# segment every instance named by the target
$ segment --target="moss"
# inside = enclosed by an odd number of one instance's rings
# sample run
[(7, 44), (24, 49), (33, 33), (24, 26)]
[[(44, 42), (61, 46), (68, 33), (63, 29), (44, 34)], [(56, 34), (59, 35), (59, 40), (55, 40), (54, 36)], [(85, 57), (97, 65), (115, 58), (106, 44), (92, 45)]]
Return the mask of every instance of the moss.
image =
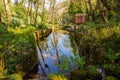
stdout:
[(71, 73), (71, 80), (86, 80), (87, 76), (87, 71), (83, 70), (73, 70)]
[(12, 76), (11, 74), (10, 80), (22, 80), (22, 78), (21, 74), (13, 74)]
[(49, 74), (48, 80), (67, 80), (67, 78), (66, 78), (62, 75), (57, 75), (51, 74), (50, 76)]
[(118, 79), (112, 76), (107, 76), (103, 79), (106, 80), (118, 80)]
[(96, 71), (91, 71), (89, 72), (88, 73), (88, 78), (92, 80), (102, 80), (102, 76), (101, 76), (100, 72)]

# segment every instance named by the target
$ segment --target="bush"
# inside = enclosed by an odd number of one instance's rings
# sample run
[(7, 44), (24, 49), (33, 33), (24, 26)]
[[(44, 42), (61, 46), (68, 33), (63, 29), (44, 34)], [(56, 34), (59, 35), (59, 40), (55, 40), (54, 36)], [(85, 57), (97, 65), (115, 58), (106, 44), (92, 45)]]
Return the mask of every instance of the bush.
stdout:
[[(62, 64), (57, 64), (57, 65), (59, 68), (61, 72), (68, 72), (70, 68), (68, 67), (70, 67), (70, 63), (68, 59), (64, 56), (61, 56), (61, 61), (60, 59), (61, 63)], [(63, 66), (63, 64), (64, 64), (64, 65)]]
[[(119, 13), (117, 14), (109, 15), (108, 17), (109, 17), (109, 21), (108, 25), (109, 23), (109, 26), (117, 26), (119, 24), (120, 20), (120, 14)], [(111, 16), (110, 18), (109, 16)]]
[(96, 71), (88, 71), (88, 78), (92, 80), (102, 80), (102, 74), (101, 76), (100, 72)]
[(3, 34), (7, 32), (7, 28), (6, 25), (0, 24), (0, 37), (2, 33)]
[(71, 80), (86, 80), (87, 78), (87, 71), (83, 70), (73, 70), (71, 73)]
[(21, 24), (22, 23), (18, 20), (14, 18), (13, 18), (11, 23), (10, 26), (14, 28), (19, 27)]
[(0, 50), (2, 54), (3, 52), (4, 58), (5, 70), (7, 70), (7, 74), (13, 74), (17, 72), (18, 71), (23, 71), (23, 72), (25, 71), (26, 72), (30, 70), (30, 67), (33, 67), (33, 65), (37, 60), (36, 48), (33, 34), (32, 32), (36, 30), (34, 27), (27, 27), (23, 29), (21, 28), (16, 28), (16, 29), (9, 27), (7, 27), (3, 33), (2, 31), (2, 36), (0, 36), (0, 47), (1, 45)]
[(86, 76), (91, 80), (102, 80), (102, 74), (99, 72), (98, 72), (96, 67), (92, 65), (89, 65), (87, 68), (88, 75)]
[(78, 56), (74, 57), (76, 58), (72, 57), (71, 58), (71, 59), (76, 66), (80, 69), (84, 69), (85, 63), (86, 62), (85, 57), (78, 58), (80, 57)]
[(40, 23), (38, 26), (39, 29), (47, 29), (47, 27), (45, 23)]
[(63, 29), (70, 28), (70, 26), (66, 25), (62, 27)]

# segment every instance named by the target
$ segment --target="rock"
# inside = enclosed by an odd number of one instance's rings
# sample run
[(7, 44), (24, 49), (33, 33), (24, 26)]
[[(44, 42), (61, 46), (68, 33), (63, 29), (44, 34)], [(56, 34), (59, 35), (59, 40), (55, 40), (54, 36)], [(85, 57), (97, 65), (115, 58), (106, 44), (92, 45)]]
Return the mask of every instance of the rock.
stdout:
[(103, 79), (106, 80), (119, 80), (113, 76), (107, 76)]
[(92, 80), (102, 80), (102, 74), (101, 76), (100, 72), (96, 71), (91, 71), (89, 72), (88, 73), (88, 78)]

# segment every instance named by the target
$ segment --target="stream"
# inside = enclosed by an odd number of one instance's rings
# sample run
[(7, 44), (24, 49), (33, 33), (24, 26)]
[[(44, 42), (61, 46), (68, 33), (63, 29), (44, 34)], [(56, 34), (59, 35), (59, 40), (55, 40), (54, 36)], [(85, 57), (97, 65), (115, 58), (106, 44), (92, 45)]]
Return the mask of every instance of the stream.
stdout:
[[(58, 31), (50, 33), (51, 34), (47, 37), (45, 37), (41, 39), (37, 40), (37, 48), (38, 58), (38, 62), (37, 67), (33, 68), (34, 71), (36, 68), (37, 72), (38, 78), (44, 78), (50, 74), (54, 74), (58, 73), (58, 74), (60, 73), (65, 74), (70, 73), (70, 71), (77, 69), (78, 69), (78, 68), (75, 63), (71, 58), (76, 58), (76, 53), (78, 53), (78, 49), (76, 48), (79, 48), (74, 45), (76, 45), (74, 40), (71, 34), (68, 32), (64, 30), (58, 30)], [(105, 73), (103, 69), (102, 68), (98, 68), (97, 71), (99, 71), (101, 73), (102, 79), (103, 80), (104, 76), (105, 78)], [(35, 78), (37, 77), (32, 77)], [(31, 75), (30, 76), (31, 78)]]

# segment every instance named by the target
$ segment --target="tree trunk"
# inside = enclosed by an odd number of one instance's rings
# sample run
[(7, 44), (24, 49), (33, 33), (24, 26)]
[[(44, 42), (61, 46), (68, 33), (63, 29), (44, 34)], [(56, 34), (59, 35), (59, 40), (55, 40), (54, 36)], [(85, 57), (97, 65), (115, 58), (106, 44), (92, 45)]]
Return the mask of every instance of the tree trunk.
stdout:
[(90, 13), (90, 18), (88, 19), (93, 20), (93, 10), (91, 0), (88, 0), (88, 3), (90, 8), (90, 12), (89, 15)]
[(117, 0), (117, 4), (116, 7), (117, 13), (120, 13), (120, 0)]
[(108, 11), (111, 11), (111, 8), (109, 4), (108, 6), (107, 0), (102, 0), (100, 1), (104, 4), (102, 5), (105, 6)]
[(31, 2), (30, 6), (31, 4), (30, 9), (30, 15), (29, 13), (30, 19), (30, 23), (33, 23), (33, 16), (32, 9), (33, 5), (32, 7), (33, 3), (32, 5), (33, 0), (31, 0)]
[(85, 1), (85, 2), (86, 14), (87, 20), (89, 20), (89, 14), (88, 16), (89, 11), (88, 10), (87, 1)]
[(40, 6), (41, 2), (38, 0), (38, 2), (34, 5), (36, 6), (35, 9), (35, 16), (34, 21), (34, 25), (36, 25), (36, 23), (37, 19)]
[(54, 24), (55, 16), (54, 12), (55, 10), (55, 6), (56, 0), (55, 0), (51, 3), (53, 3), (52, 6), (52, 14), (51, 12), (52, 16), (52, 29), (54, 29)]
[(8, 0), (3, 0), (4, 2), (5, 9), (6, 11), (6, 15), (8, 20), (8, 24), (10, 24), (12, 20), (12, 18), (10, 10), (8, 3)]
[(0, 23), (2, 23), (2, 16), (0, 11)]
[(8, 0), (8, 3), (12, 3), (11, 0)]
[(34, 25), (36, 25), (37, 18), (38, 14), (38, 12), (39, 6), (38, 8), (39, 4), (37, 4), (35, 14)]
[(30, 23), (30, 0), (27, 1), (29, 1), (28, 4), (27, 16), (27, 19), (29, 25)]
[(104, 8), (101, 1), (102, 0), (98, 0), (98, 8), (100, 12), (101, 20), (102, 18), (103, 22), (105, 22), (104, 15), (105, 17), (104, 10), (103, 8)]

